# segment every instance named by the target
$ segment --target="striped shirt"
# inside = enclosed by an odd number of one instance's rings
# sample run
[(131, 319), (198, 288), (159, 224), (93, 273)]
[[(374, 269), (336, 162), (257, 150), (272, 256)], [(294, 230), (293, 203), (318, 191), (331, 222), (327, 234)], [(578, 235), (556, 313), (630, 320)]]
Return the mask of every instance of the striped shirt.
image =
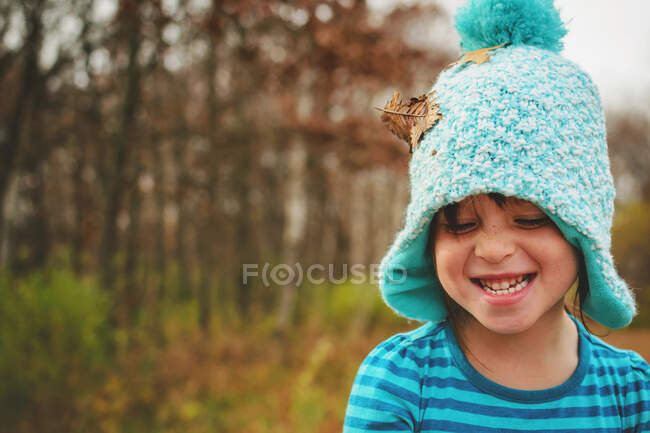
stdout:
[(561, 385), (543, 390), (519, 390), (502, 386), (488, 379), (472, 367), (459, 347), (449, 322), (428, 323), (410, 332), (395, 335), (373, 349), (360, 366), (351, 391), (344, 423), (344, 433), (376, 431), (387, 432), (453, 432), (476, 433), (517, 432), (576, 432), (593, 433), (616, 432), (650, 432), (650, 367), (636, 352), (617, 349), (588, 333), (580, 323), (572, 317), (579, 330), (579, 364), (571, 377)]

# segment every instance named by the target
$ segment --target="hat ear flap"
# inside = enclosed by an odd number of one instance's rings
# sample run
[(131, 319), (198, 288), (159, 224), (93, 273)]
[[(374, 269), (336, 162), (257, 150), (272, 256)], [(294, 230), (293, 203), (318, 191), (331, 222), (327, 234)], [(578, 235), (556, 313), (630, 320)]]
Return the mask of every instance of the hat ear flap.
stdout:
[(612, 257), (610, 253), (596, 247), (594, 242), (582, 234), (574, 227), (566, 223), (558, 217), (552, 214), (548, 214), (551, 219), (561, 231), (567, 241), (581, 251), (588, 280), (589, 291), (584, 301), (583, 310), (588, 316), (605, 326), (612, 329), (622, 328), (630, 324), (636, 312), (636, 306), (632, 293), (627, 286), (616, 273)]

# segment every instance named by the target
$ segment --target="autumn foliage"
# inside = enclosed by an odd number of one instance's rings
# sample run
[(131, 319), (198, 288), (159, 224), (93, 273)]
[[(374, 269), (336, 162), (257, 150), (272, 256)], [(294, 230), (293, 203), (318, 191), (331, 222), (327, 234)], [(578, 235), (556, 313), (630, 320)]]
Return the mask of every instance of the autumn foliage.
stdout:
[[(19, 433), (151, 431), (338, 432), (353, 375), (366, 352), (388, 334), (417, 325), (397, 318), (384, 306), (374, 285), (265, 285), (258, 279), (242, 282), (242, 264), (332, 264), (335, 277), (344, 280), (344, 263), (377, 264), (402, 222), (409, 196), (406, 169), (410, 155), (405, 140), (415, 149), (422, 133), (439, 120), (434, 95), (426, 95), (439, 72), (462, 54), (429, 37), (432, 29), (449, 28), (449, 17), (433, 5), (400, 4), (382, 9), (357, 0), (309, 1), (32, 0), (0, 3), (0, 155), (0, 382), (0, 428)], [(631, 225), (647, 220), (650, 186), (646, 119), (639, 112), (608, 116), (614, 175), (626, 181), (636, 205), (621, 208), (620, 216), (632, 223), (618, 227), (613, 242), (624, 272), (640, 288), (650, 287), (646, 267), (650, 252)], [(415, 114), (414, 119), (383, 117), (399, 139), (382, 126), (382, 114), (373, 108)]]

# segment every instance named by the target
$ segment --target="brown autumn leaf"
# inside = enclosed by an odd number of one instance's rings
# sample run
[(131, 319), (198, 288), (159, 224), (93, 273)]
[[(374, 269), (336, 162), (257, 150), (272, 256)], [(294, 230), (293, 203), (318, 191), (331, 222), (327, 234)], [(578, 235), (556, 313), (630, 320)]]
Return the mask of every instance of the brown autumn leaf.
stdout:
[(422, 135), (438, 121), (443, 116), (438, 112), (439, 107), (435, 103), (436, 98), (429, 100), (427, 99), (428, 110), (425, 117), (421, 117), (417, 118), (415, 124), (411, 130), (411, 137), (410, 148), (412, 149), (417, 146)]
[(388, 101), (383, 109), (377, 108), (383, 112), (381, 119), (391, 132), (401, 139), (409, 144), (409, 153), (413, 152), (423, 134), (434, 125), (436, 121), (442, 118), (438, 106), (435, 102), (434, 92), (422, 95), (417, 98), (411, 97), (408, 102), (403, 102), (400, 98), (399, 92), (395, 91), (391, 100)]
[(506, 42), (496, 46), (479, 49), (471, 52), (464, 53), (462, 58), (450, 64), (449, 67), (452, 67), (456, 65), (472, 61), (479, 65), (484, 63), (488, 61), (491, 55), (490, 51), (494, 50), (503, 46)]

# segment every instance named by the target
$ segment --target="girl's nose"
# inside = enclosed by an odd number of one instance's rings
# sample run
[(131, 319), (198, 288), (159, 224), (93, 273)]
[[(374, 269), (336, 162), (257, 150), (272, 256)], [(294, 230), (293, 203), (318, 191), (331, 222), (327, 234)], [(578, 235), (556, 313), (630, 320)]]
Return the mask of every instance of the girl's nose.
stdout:
[(515, 253), (515, 244), (509, 237), (494, 231), (481, 231), (480, 235), (478, 236), (475, 248), (475, 255), (491, 263), (499, 263), (505, 258)]

